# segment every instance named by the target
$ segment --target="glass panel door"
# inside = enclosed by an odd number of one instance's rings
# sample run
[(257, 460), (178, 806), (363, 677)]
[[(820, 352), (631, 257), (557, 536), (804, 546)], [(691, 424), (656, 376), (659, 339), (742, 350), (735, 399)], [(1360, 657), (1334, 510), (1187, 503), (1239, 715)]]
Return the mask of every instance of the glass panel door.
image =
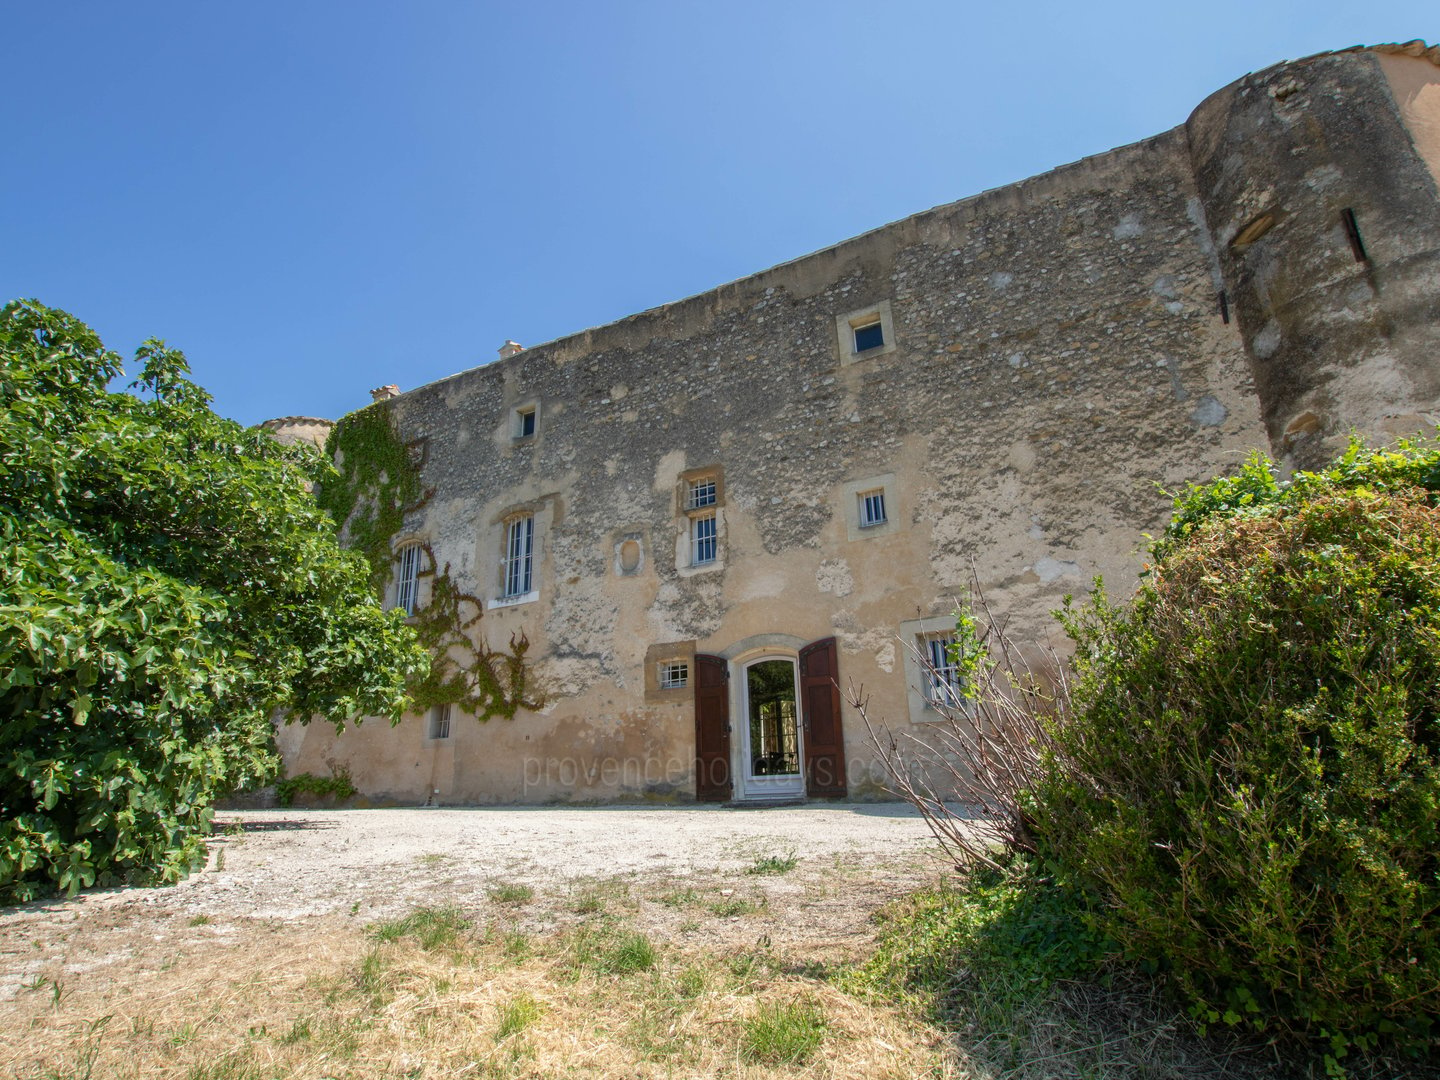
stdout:
[(789, 659), (773, 658), (750, 663), (745, 670), (745, 705), (747, 721), (745, 755), (745, 787), (747, 797), (772, 798), (803, 794), (800, 735), (795, 662)]

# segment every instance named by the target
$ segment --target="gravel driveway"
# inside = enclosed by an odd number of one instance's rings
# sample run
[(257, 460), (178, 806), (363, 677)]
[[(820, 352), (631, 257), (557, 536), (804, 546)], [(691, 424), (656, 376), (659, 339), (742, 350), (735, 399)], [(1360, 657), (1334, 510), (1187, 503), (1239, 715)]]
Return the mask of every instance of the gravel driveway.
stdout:
[[(527, 806), (523, 808), (224, 811), (217, 815), (209, 867), (172, 887), (94, 889), (70, 900), (39, 901), (0, 912), (0, 953), (30, 949), (24, 942), (140, 922), (208, 916), (282, 923), (328, 916), (380, 917), (432, 903), (485, 903), (488, 891), (502, 884), (525, 884), (542, 896), (561, 896), (598, 879), (625, 878), (656, 888), (669, 881), (695, 880), (765, 887), (780, 901), (787, 890), (832, 890), (842, 876), (862, 891), (866, 910), (891, 891), (880, 880), (906, 881), (937, 852), (923, 819), (905, 804), (841, 804), (739, 810), (706, 805), (659, 809), (642, 806)], [(770, 855), (795, 855), (798, 872), (764, 881), (744, 876), (747, 867)]]
[[(640, 807), (310, 810), (224, 812), (219, 817), (221, 832), (210, 868), (172, 890), (147, 890), (158, 904), (173, 899), (199, 911), (233, 911), (240, 905), (252, 916), (285, 919), (349, 910), (356, 902), (379, 909), (416, 903), (442, 877), (449, 892), (481, 891), (502, 881), (552, 888), (580, 879), (634, 875), (683, 875), (708, 871), (738, 872), (764, 856), (794, 854), (802, 864), (900, 861), (934, 846), (923, 820), (907, 804), (859, 804), (739, 810), (718, 807), (656, 808)], [(245, 830), (224, 835), (225, 825), (237, 823)]]

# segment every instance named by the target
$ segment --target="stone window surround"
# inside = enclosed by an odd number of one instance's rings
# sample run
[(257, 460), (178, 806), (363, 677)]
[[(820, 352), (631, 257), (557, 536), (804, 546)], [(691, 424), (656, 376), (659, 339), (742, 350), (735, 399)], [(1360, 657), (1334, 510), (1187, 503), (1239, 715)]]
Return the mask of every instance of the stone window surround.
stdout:
[[(646, 568), (648, 543), (646, 531), (640, 527), (631, 527), (611, 533), (611, 545), (613, 553), (613, 571), (616, 576), (631, 577), (643, 574)], [(633, 567), (626, 567), (626, 554), (634, 554), (635, 558)], [(632, 552), (627, 553), (627, 544), (635, 546)]]
[[(539, 431), (540, 411), (540, 402), (537, 398), (523, 401), (510, 409), (510, 433), (513, 442), (524, 442), (537, 438)], [(531, 421), (531, 430), (527, 433), (524, 426), (528, 417)]]
[[(490, 526), (482, 531), (477, 548), (477, 566), (492, 568), (485, 606), (487, 610), (509, 608), (537, 601), (541, 593), (546, 545), (554, 514), (551, 496), (520, 504), (513, 504), (491, 519)], [(530, 516), (533, 521), (531, 544), (531, 571), (530, 590), (516, 595), (505, 595), (505, 568), (511, 522)]]
[[(676, 497), (678, 524), (676, 532), (676, 570), (682, 576), (708, 572), (724, 567), (724, 509), (726, 498), (723, 467), (718, 464), (683, 471), (677, 478)], [(694, 557), (697, 521), (713, 517), (715, 533), (714, 538), (715, 558), (696, 564)], [(696, 483), (712, 482), (714, 486), (713, 499), (698, 506), (691, 507), (691, 493)]]
[[(897, 481), (894, 472), (849, 481), (842, 485), (840, 498), (842, 515), (845, 522), (847, 539), (851, 541), (865, 540), (892, 535), (900, 531), (901, 509)], [(863, 511), (863, 495), (881, 493), (884, 501), (885, 520), (864, 525)]]
[[(392, 568), (391, 581), (386, 593), (384, 606), (388, 609), (399, 608), (404, 609), (408, 619), (424, 608), (428, 598), (423, 595), (421, 583), (426, 576), (424, 542), (422, 537), (412, 534), (399, 536), (393, 543)], [(409, 578), (410, 605), (406, 607), (402, 602), (405, 598), (406, 585), (401, 576), (406, 573), (406, 561), (413, 551), (413, 564)]]
[[(695, 640), (690, 641), (658, 643), (647, 648), (644, 663), (645, 699), (647, 703), (663, 703), (688, 704), (693, 700), (695, 669)], [(675, 687), (663, 687), (660, 683), (660, 667), (666, 663), (686, 664), (688, 676), (686, 685)]]
[[(839, 361), (842, 367), (856, 362), (868, 360), (891, 353), (897, 348), (890, 300), (884, 299), (874, 304), (836, 317), (836, 339)], [(855, 348), (855, 330), (872, 325), (878, 321), (881, 327), (883, 344), (857, 352)]]
[[(927, 644), (928, 639), (942, 636), (953, 637), (955, 633), (955, 614), (947, 614), (900, 622), (900, 632), (909, 717), (913, 723), (930, 723), (943, 721), (947, 718), (931, 703), (929, 692), (932, 682), (927, 666), (929, 660)], [(968, 715), (970, 707), (962, 705), (955, 710)]]

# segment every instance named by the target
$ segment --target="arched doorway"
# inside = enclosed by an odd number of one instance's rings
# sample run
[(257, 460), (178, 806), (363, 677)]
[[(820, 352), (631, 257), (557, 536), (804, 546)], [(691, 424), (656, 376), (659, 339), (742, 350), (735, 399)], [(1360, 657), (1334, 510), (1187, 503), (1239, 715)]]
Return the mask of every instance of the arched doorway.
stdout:
[(764, 801), (800, 798), (844, 798), (847, 792), (843, 723), (837, 671), (838, 651), (834, 637), (809, 642), (784, 634), (758, 635), (736, 643), (722, 655), (695, 655), (696, 797), (698, 801)]

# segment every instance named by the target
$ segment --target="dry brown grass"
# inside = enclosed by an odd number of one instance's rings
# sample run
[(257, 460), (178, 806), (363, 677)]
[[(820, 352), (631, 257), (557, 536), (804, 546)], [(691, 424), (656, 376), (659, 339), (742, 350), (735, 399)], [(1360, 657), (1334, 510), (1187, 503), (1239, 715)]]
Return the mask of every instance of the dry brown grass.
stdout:
[[(873, 937), (866, 916), (919, 872), (914, 860), (880, 866), (837, 858), (776, 877), (714, 873), (580, 879), (538, 890), (523, 904), (511, 903), (503, 880), (464, 894), (437, 894), (437, 910), (369, 924), (359, 915), (265, 920), (231, 912), (200, 917), (182, 907), (161, 911), (125, 896), (79, 909), (63, 904), (12, 914), (0, 929), (0, 978), (9, 975), (13, 996), (0, 1002), (0, 1077), (34, 1080), (95, 1078), (205, 1080), (486, 1077), (903, 1077), (952, 1075), (944, 1033), (897, 1008), (848, 994), (828, 981), (832, 971), (862, 958)], [(792, 1001), (823, 1017), (823, 1039), (804, 1060), (768, 1065), (746, 1050), (747, 1021)]]
[[(332, 920), (322, 927), (297, 924), (280, 933), (251, 933), (251, 927), (179, 950), (166, 971), (149, 949), (95, 977), (73, 976), (68, 985), (36, 980), (12, 1002), (0, 1029), (0, 1070), (21, 1078), (117, 1077), (246, 1080), (275, 1077), (317, 1080), (328, 1077), (655, 1077), (678, 1076), (904, 1077), (953, 1075), (946, 1063), (943, 1035), (892, 1008), (853, 997), (809, 974), (808, 958), (770, 949), (705, 948), (658, 942), (653, 968), (611, 975), (593, 958), (597, 948), (634, 933), (633, 925), (601, 912), (591, 920), (549, 935), (532, 935), (523, 949), (514, 935), (495, 923), (475, 925), (426, 949), (414, 933), (385, 942), (352, 921)], [(803, 999), (824, 1016), (825, 1034), (818, 1051), (804, 1063), (770, 1066), (747, 1062), (741, 1045), (745, 1020), (768, 1003)]]

